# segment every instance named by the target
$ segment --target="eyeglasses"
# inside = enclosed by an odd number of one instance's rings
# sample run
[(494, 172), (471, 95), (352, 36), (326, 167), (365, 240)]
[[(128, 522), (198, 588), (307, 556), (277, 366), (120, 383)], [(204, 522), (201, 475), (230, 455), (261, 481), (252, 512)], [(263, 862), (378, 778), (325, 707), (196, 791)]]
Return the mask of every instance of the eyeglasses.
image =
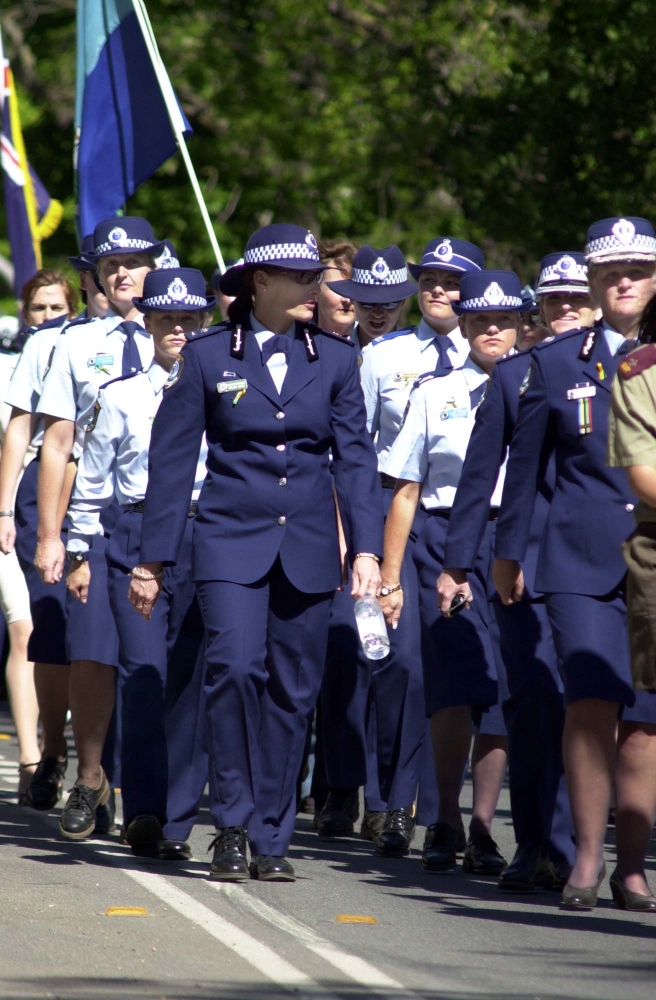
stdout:
[(402, 305), (404, 300), (399, 300), (383, 303), (358, 303), (362, 308), (368, 311), (378, 307), (390, 312)]
[(318, 285), (322, 283), (324, 271), (302, 271), (279, 269), (277, 268), (271, 272), (276, 275), (283, 275), (289, 278), (298, 284), (304, 286), (311, 285), (315, 280)]

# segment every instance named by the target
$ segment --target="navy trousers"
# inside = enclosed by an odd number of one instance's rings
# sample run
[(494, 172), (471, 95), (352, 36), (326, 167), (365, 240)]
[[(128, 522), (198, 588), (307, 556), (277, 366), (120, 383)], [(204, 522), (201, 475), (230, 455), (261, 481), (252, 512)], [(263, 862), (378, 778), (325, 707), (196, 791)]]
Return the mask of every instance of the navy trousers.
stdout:
[(208, 775), (203, 688), (203, 628), (191, 575), (191, 541), (193, 518), (188, 520), (178, 563), (165, 569), (163, 585), (149, 622), (145, 621), (128, 602), (129, 572), (139, 561), (142, 514), (128, 511), (122, 513), (107, 547), (110, 599), (120, 638), (119, 679), (122, 730), (121, 781), (125, 825), (137, 814), (155, 814), (162, 822), (166, 839), (187, 840), (194, 823)]
[(443, 567), (445, 544), (449, 520), (438, 515), (429, 515), (414, 550), (414, 557), (419, 579), (419, 603), (422, 631), (422, 654), (427, 717), (442, 708), (472, 705), (474, 722), (483, 734), (506, 735), (501, 706), (508, 696), (507, 681), (499, 647), (499, 633), (490, 598), (491, 545), (494, 537), (495, 522), (489, 521), (473, 571), (468, 575), (474, 601), (471, 609), (447, 620), (440, 612), (437, 601), (436, 584)]
[[(369, 661), (362, 652), (356, 628), (350, 586), (335, 594), (332, 604), (326, 669), (321, 691), (323, 738), (328, 784), (337, 788), (365, 786), (365, 805), (368, 810), (383, 811), (407, 807), (415, 801), (419, 784), (422, 815), (417, 817), (421, 824), (434, 822), (437, 811), (437, 790), (430, 748), (425, 749), (429, 738), (425, 719), (417, 575), (412, 559), (413, 546), (425, 518), (425, 512), (419, 507), (405, 554), (400, 579), (408, 604), (397, 629), (389, 631), (390, 654), (381, 661)], [(384, 490), (385, 512), (389, 510), (393, 491)]]
[[(64, 664), (68, 662), (65, 639), (67, 591), (64, 578), (53, 586), (42, 581), (34, 564), (37, 540), (37, 482), (39, 463), (38, 456), (26, 468), (18, 488), (15, 505), (16, 543), (16, 553), (28, 587), (33, 628), (28, 645), (28, 657), (33, 661), (46, 664)], [(65, 530), (61, 536), (65, 545), (66, 537)]]
[(304, 750), (309, 716), (317, 703), (326, 654), (330, 608), (333, 593), (307, 594), (296, 589), (287, 578), (278, 558), (268, 574), (254, 584), (243, 585), (225, 581), (197, 581), (197, 591), (206, 631), (206, 691), (210, 752), (210, 808), (216, 827), (246, 826), (253, 853), (284, 857), (292, 837), (296, 811), (296, 785)]
[(494, 607), (499, 628), (501, 653), (506, 669), (510, 697), (502, 704), (509, 740), (509, 780), (512, 818), (517, 844), (545, 845), (551, 861), (574, 863), (573, 828), (562, 759), (562, 738), (565, 715), (564, 696), (553, 639), (544, 600), (524, 601), (508, 607), (495, 600)]

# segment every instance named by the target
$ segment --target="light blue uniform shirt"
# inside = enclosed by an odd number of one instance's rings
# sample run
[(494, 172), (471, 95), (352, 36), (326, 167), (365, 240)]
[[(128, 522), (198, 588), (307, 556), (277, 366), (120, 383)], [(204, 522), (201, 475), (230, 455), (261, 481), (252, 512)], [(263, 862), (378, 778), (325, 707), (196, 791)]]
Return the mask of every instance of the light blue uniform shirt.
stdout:
[[(99, 519), (101, 510), (111, 504), (115, 496), (121, 505), (141, 502), (145, 497), (148, 480), (148, 456), (152, 427), (169, 373), (153, 359), (147, 371), (115, 382), (100, 390), (97, 402), (99, 408), (94, 428), (86, 432), (83, 452), (79, 462), (69, 513), (71, 523), (67, 547), (68, 551), (87, 551), (91, 537), (104, 533)], [(206, 474), (207, 447), (204, 435), (191, 500), (197, 500)]]
[[(462, 367), (445, 376), (432, 378), (412, 390), (405, 420), (387, 457), (386, 472), (395, 478), (422, 483), (421, 504), (427, 510), (436, 508), (450, 509), (454, 500), (475, 418), (475, 414), (483, 394), (477, 391), (487, 382), (488, 376), (469, 357)], [(490, 505), (499, 507), (505, 474), (505, 462), (498, 477)], [(471, 392), (479, 399), (475, 405), (471, 405)]]
[[(91, 418), (100, 387), (111, 379), (121, 376), (123, 350), (127, 335), (117, 329), (124, 319), (111, 311), (104, 319), (94, 318), (87, 323), (73, 326), (57, 340), (50, 368), (45, 379), (38, 409), (41, 414), (76, 422), (74, 455), (78, 458), (83, 448), (86, 426)], [(134, 334), (143, 368), (148, 368), (153, 358), (152, 337), (143, 329)]]
[(612, 356), (616, 354), (621, 345), (625, 342), (626, 338), (604, 321), (602, 321), (602, 328), (607, 345)]
[(437, 336), (443, 336), (449, 344), (448, 353), (455, 369), (460, 367), (469, 356), (469, 344), (457, 328), (447, 335), (438, 335), (423, 319), (418, 327), (400, 331), (395, 331), (374, 340), (364, 353), (361, 370), (361, 379), (367, 412), (368, 427), (375, 439), (380, 471), (392, 475), (387, 465), (387, 457), (399, 431), (410, 392), (414, 383), (421, 375), (434, 371), (437, 366), (439, 354), (434, 342)]
[[(45, 377), (56, 344), (63, 330), (69, 321), (65, 319), (60, 326), (37, 330), (27, 339), (22, 352), (17, 358), (18, 362), (15, 368), (5, 396), (5, 402), (10, 406), (32, 414), (37, 413)], [(33, 447), (39, 447), (43, 440), (43, 420), (39, 418), (36, 431), (31, 443)]]

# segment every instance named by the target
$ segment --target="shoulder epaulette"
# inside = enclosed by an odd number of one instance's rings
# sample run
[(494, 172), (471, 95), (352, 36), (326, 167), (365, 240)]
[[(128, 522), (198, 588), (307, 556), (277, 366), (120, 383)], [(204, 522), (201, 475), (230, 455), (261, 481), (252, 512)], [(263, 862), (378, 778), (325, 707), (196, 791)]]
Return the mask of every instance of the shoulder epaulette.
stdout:
[(317, 327), (313, 327), (314, 331), (315, 332), (336, 341), (354, 348), (355, 346), (354, 342), (348, 337), (342, 336), (333, 332), (324, 330), (324, 329)]
[(618, 367), (618, 373), (622, 380), (626, 380), (644, 372), (656, 363), (656, 343), (649, 343), (635, 349), (622, 361)]
[(213, 335), (231, 330), (233, 325), (227, 322), (222, 322), (222, 323), (211, 326), (204, 330), (190, 333), (186, 335), (188, 344), (192, 344)]
[(66, 333), (73, 328), (91, 323), (97, 320), (99, 317), (79, 317), (65, 324), (62, 329), (62, 334)]
[(595, 334), (599, 331), (597, 327), (582, 327), (546, 339), (535, 345), (531, 350), (538, 351), (550, 348), (557, 344), (565, 343), (572, 339), (578, 338), (583, 340), (591, 334)]
[(401, 336), (407, 335), (414, 332), (416, 329), (415, 325), (409, 327), (395, 330), (376, 338), (371, 342), (371, 346), (376, 346), (388, 342)]
[(528, 348), (517, 352), (513, 354), (501, 358), (495, 362), (495, 368), (501, 365), (507, 364), (521, 359), (525, 361), (530, 354), (533, 348)]
[(117, 383), (126, 381), (136, 376), (145, 372), (145, 369), (139, 369), (126, 374), (118, 376), (108, 381), (100, 386), (100, 390), (105, 390), (111, 385)]

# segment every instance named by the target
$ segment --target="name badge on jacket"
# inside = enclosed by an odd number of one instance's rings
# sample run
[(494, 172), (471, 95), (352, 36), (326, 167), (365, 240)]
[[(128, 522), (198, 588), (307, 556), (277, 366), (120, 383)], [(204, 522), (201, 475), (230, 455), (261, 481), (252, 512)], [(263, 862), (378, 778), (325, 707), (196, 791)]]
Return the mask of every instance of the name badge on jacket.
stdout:
[(567, 400), (575, 400), (593, 397), (596, 395), (596, 387), (587, 383), (578, 385), (567, 391)]
[(94, 357), (87, 360), (87, 368), (93, 368), (97, 371), (103, 371), (107, 373), (107, 369), (112, 367), (114, 364), (114, 356), (112, 355), (99, 353)]
[(234, 380), (217, 383), (217, 390), (219, 394), (222, 394), (234, 391), (245, 391), (248, 386), (247, 379), (234, 379)]

